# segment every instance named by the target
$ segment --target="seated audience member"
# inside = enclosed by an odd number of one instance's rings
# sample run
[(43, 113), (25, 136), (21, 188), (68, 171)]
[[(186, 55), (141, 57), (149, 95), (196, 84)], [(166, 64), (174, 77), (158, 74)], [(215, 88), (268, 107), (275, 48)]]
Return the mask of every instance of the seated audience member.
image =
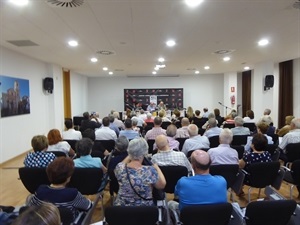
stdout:
[(93, 121), (97, 123), (100, 123), (101, 125), (102, 122), (100, 118), (99, 112), (93, 112), (95, 113), (91, 113), (91, 121)]
[(181, 118), (182, 119), (180, 111), (178, 109), (174, 109), (172, 117), (172, 122), (175, 123), (178, 121), (181, 122)]
[(235, 135), (250, 135), (250, 131), (248, 127), (245, 127), (243, 126), (244, 122), (242, 117), (238, 116), (237, 115), (234, 119), (235, 127), (231, 129), (234, 136)]
[(62, 138), (65, 140), (78, 140), (82, 139), (82, 133), (80, 131), (76, 131), (73, 127), (73, 124), (72, 119), (66, 119), (64, 125), (65, 123), (65, 126), (67, 130), (68, 131), (63, 131), (62, 134)]
[(226, 117), (224, 120), (226, 120), (222, 123), (225, 124), (233, 124), (236, 122), (234, 120), (237, 115), (236, 110), (232, 110), (232, 112), (228, 115)]
[[(272, 137), (268, 136), (266, 133), (268, 129), (269, 125), (268, 124), (264, 122), (261, 122), (257, 124), (257, 133), (259, 133), (265, 135), (267, 139), (267, 144), (272, 144), (274, 143)], [(244, 148), (245, 148), (245, 151), (249, 151), (251, 150), (252, 142), (253, 137), (252, 136), (248, 136), (247, 141), (247, 143)]]
[(114, 170), (117, 164), (124, 160), (128, 155), (127, 149), (128, 149), (129, 142), (127, 138), (124, 136), (119, 136), (115, 142), (115, 148), (113, 152), (112, 151), (112, 156), (109, 162), (108, 163), (108, 168), (107, 168), (109, 172)]
[(293, 118), (290, 125), (291, 129), (287, 134), (283, 136), (282, 140), (278, 147), (280, 148), (283, 153), (285, 153), (286, 147), (288, 144), (293, 143), (300, 143), (300, 118)]
[(203, 116), (201, 117), (208, 118), (209, 112), (208, 113), (208, 108), (204, 107), (206, 108), (203, 108)]
[(258, 123), (263, 122), (263, 123), (267, 123), (269, 126), (269, 127), (266, 133), (267, 135), (271, 136), (275, 134), (276, 129), (273, 125), (273, 123), (272, 118), (268, 115), (264, 115), (259, 121)]
[(208, 125), (206, 130), (204, 134), (202, 135), (205, 136), (208, 138), (215, 136), (219, 136), (222, 130), (222, 128), (219, 128), (217, 125), (217, 120), (214, 118), (210, 118), (208, 121)]
[(188, 118), (187, 117), (183, 117), (185, 118), (182, 118), (181, 123), (181, 127), (177, 129), (177, 130), (175, 138), (189, 138), (188, 127), (190, 124), (190, 122)]
[(27, 154), (25, 158), (24, 163), (25, 167), (47, 167), (49, 163), (51, 163), (56, 157), (53, 153), (49, 152), (46, 152), (46, 151), (48, 147), (48, 141), (46, 137), (47, 136), (41, 135), (36, 135), (38, 136), (34, 136), (31, 141), (31, 145), (34, 151), (32, 154), (32, 152)]
[[(175, 125), (171, 124), (167, 127), (166, 133), (166, 137), (168, 142), (169, 147), (174, 150), (179, 150), (179, 145), (180, 145), (179, 141), (176, 140), (175, 137), (177, 129), (177, 127)], [(153, 150), (157, 149), (156, 143), (154, 143), (153, 146)]]
[(12, 224), (13, 225), (61, 225), (61, 220), (59, 211), (57, 207), (50, 203), (44, 202), (39, 205), (36, 205), (28, 207), (22, 212)]
[(138, 117), (134, 111), (131, 113), (131, 119), (133, 119), (137, 120), (137, 126), (139, 127), (143, 127), (145, 124), (146, 126), (146, 124), (142, 118)]
[(138, 122), (139, 121), (135, 118), (133, 118), (132, 121), (132, 130), (138, 132), (139, 136), (141, 135), (141, 131), (140, 133), (141, 128), (137, 126)]
[(207, 152), (200, 150), (195, 150), (191, 156), (191, 161), (192, 167), (195, 173), (195, 176), (185, 177), (180, 178), (176, 185), (174, 195), (179, 197), (179, 203), (175, 201), (169, 201), (168, 206), (170, 209), (177, 210), (177, 209), (182, 210), (184, 207), (194, 205), (208, 204), (227, 203), (227, 184), (225, 179), (221, 176), (213, 176), (209, 173), (209, 169), (211, 162), (209, 155)]
[(144, 122), (147, 118), (147, 115), (143, 109), (140, 109), (139, 113), (140, 112), (139, 118), (141, 118)]
[(166, 130), (162, 129), (161, 127), (162, 121), (160, 117), (155, 117), (154, 122), (154, 127), (146, 133), (145, 138), (147, 140), (155, 140), (156, 136), (160, 135), (161, 134), (167, 135), (166, 134)]
[(155, 111), (156, 111), (156, 104), (154, 102), (150, 102), (150, 103), (147, 107), (147, 111), (151, 113)]
[(246, 113), (246, 117), (243, 118), (245, 124), (246, 123), (255, 123), (256, 121), (254, 119), (254, 112), (251, 110), (247, 110)]
[[(267, 139), (265, 135), (261, 133), (258, 133), (253, 136), (251, 147), (253, 151), (249, 152), (247, 150), (244, 154), (242, 159), (240, 160), (239, 161), (239, 166), (241, 169), (245, 169), (247, 171), (248, 166), (251, 164), (255, 163), (268, 162), (272, 162), (271, 155), (268, 151), (264, 151), (267, 145)], [(246, 175), (244, 183), (246, 183), (247, 184), (249, 182)]]
[(291, 125), (290, 127), (291, 121), (296, 117), (289, 115), (291, 116), (286, 116), (285, 119), (285, 123), (286, 125), (282, 127), (283, 128), (277, 130), (277, 132), (276, 132), (279, 137), (282, 137), (286, 134), (291, 130)]
[(210, 143), (207, 137), (205, 136), (200, 136), (198, 133), (198, 128), (195, 124), (191, 124), (188, 126), (188, 130), (190, 137), (190, 138), (185, 141), (182, 148), (182, 152), (187, 155), (189, 151), (192, 151), (198, 149), (208, 149), (210, 145)]
[(152, 118), (152, 114), (151, 113), (147, 113), (147, 118), (145, 119), (145, 123), (154, 123), (154, 119)]
[(105, 174), (107, 170), (106, 168), (102, 163), (100, 158), (98, 157), (92, 157), (91, 155), (93, 144), (92, 140), (88, 138), (83, 138), (83, 139), (78, 141), (76, 144), (76, 148), (77, 156), (79, 156), (79, 158), (74, 159), (74, 163), (75, 167), (84, 168), (102, 168), (102, 169)]
[(167, 108), (163, 101), (160, 101), (160, 102), (157, 107), (159, 111), (160, 110), (167, 110)]
[(174, 151), (169, 146), (167, 137), (164, 135), (160, 135), (156, 137), (155, 142), (156, 145), (158, 149), (158, 153), (152, 156), (152, 162), (155, 163), (160, 166), (183, 166), (187, 168), (190, 173), (192, 172), (192, 168), (190, 163), (184, 153), (178, 151)]
[(208, 119), (205, 123), (202, 127), (202, 129), (206, 130), (209, 124), (209, 122), (208, 124), (209, 119), (214, 118), (215, 118), (215, 115), (213, 113), (209, 113), (207, 119)]
[(82, 133), (83, 138), (88, 138), (93, 141), (92, 154), (91, 152), (92, 157), (98, 157), (102, 159), (106, 156), (109, 155), (109, 151), (105, 149), (101, 142), (95, 142), (95, 131), (91, 129), (87, 129)]
[(222, 126), (220, 125), (224, 122), (224, 118), (220, 116), (220, 110), (217, 108), (214, 109), (214, 114), (216, 119), (218, 122), (217, 121), (218, 126)]
[(51, 185), (40, 185), (33, 196), (29, 201), (28, 206), (36, 205), (40, 205), (44, 202), (52, 203), (58, 207), (63, 207), (68, 208), (72, 211), (74, 220), (77, 217), (80, 211), (86, 211), (90, 209), (92, 205), (92, 202), (81, 194), (76, 188), (70, 188), (66, 187), (67, 183), (69, 182), (74, 171), (74, 164), (73, 160), (67, 157), (57, 157), (54, 161), (50, 163), (46, 169), (47, 175)]
[(211, 162), (212, 165), (225, 164), (238, 164), (239, 162), (238, 154), (236, 150), (230, 147), (233, 137), (232, 131), (228, 128), (224, 128), (221, 132), (219, 136), (219, 146), (214, 148), (209, 148), (208, 153), (210, 156), (212, 163)]
[(142, 138), (137, 138), (129, 141), (128, 152), (128, 156), (120, 163), (116, 167), (114, 171), (119, 184), (119, 190), (114, 205), (127, 206), (150, 206), (154, 204), (152, 197), (152, 190), (153, 186), (159, 189), (163, 189), (166, 184), (165, 178), (157, 164), (155, 164), (152, 166), (143, 166), (142, 163), (144, 159), (148, 152), (148, 145), (146, 141)]
[(171, 120), (166, 117), (166, 111), (163, 109), (158, 112), (158, 116), (161, 118), (162, 122), (171, 122)]
[(266, 116), (270, 118), (271, 123), (273, 123), (273, 121), (270, 115), (271, 114), (271, 110), (267, 108), (266, 108), (263, 113), (263, 116)]
[(113, 123), (121, 130), (125, 129), (124, 123), (119, 119), (119, 112), (114, 111), (112, 115), (115, 117), (113, 118), (115, 118)]
[(64, 141), (63, 140), (61, 136), (60, 131), (57, 129), (53, 129), (49, 131), (47, 136), (49, 145), (47, 151), (59, 151), (63, 152), (67, 155), (71, 157), (73, 157), (75, 154), (74, 150), (71, 147), (68, 142)]
[(186, 111), (186, 116), (189, 120), (191, 122), (193, 118), (195, 115), (194, 116), (194, 111), (192, 107), (190, 106), (189, 106)]
[(137, 137), (139, 137), (139, 133), (138, 132), (133, 130), (132, 127), (132, 120), (130, 119), (126, 119), (124, 122), (125, 126), (125, 130), (121, 130), (120, 132), (120, 136), (124, 136), (127, 137), (128, 140), (131, 140)]
[(117, 136), (114, 130), (110, 129), (109, 126), (110, 124), (109, 119), (108, 117), (104, 117), (102, 120), (103, 126), (95, 131), (95, 134), (96, 140), (116, 140), (117, 138)]
[(109, 127), (110, 129), (114, 130), (118, 138), (120, 130), (119, 129), (114, 123), (115, 118), (114, 117), (113, 115), (109, 115), (108, 117), (110, 122)]
[(101, 123), (96, 123), (98, 122), (92, 121), (90, 120), (90, 116), (89, 112), (84, 112), (83, 115), (83, 120), (81, 122), (80, 129), (79, 129), (82, 134), (83, 132), (83, 131), (89, 128), (94, 130), (100, 127), (101, 125)]

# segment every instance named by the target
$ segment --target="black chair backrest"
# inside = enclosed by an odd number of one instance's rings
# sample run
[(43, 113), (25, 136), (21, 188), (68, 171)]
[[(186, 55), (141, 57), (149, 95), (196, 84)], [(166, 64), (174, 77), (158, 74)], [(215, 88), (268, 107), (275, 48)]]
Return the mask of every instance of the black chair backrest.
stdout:
[(249, 165), (247, 169), (249, 181), (249, 186), (259, 188), (263, 188), (274, 183), (279, 173), (280, 167), (280, 163), (281, 162), (277, 161), (276, 162), (272, 162), (254, 163)]
[(184, 176), (188, 176), (188, 171), (186, 167), (182, 166), (159, 166), (166, 180), (166, 187), (165, 185), (164, 191), (167, 193), (174, 193), (174, 190), (178, 180), (182, 177)]
[(46, 172), (46, 168), (37, 168), (21, 167), (23, 168), (19, 168), (19, 175), (22, 182), (25, 187), (30, 193), (34, 194), (38, 187), (43, 184), (48, 185), (50, 185)]
[(194, 123), (199, 129), (202, 128), (203, 125), (207, 122), (208, 118), (202, 118), (199, 120), (194, 120)]
[(288, 159), (288, 162), (292, 162), (298, 159), (300, 159), (300, 143), (291, 143), (286, 146), (286, 155)]
[(280, 153), (278, 150), (276, 150), (278, 146), (277, 144), (268, 144), (266, 147), (265, 151), (268, 151), (271, 155), (272, 161), (277, 161), (279, 159)]
[(279, 136), (276, 134), (267, 134), (272, 137), (273, 143), (278, 145), (279, 143)]
[(182, 127), (181, 122), (182, 121), (177, 121), (173, 124), (178, 128), (181, 128)]
[(108, 225), (156, 225), (158, 220), (158, 208), (154, 206), (112, 206), (114, 207), (109, 207), (105, 209), (105, 219)]
[(295, 210), (296, 206), (296, 202), (293, 200), (278, 200), (274, 201), (254, 201), (249, 203), (246, 208), (245, 220), (247, 225), (286, 225), (290, 219)]
[(146, 135), (147, 131), (151, 130), (154, 126), (154, 123), (150, 122), (148, 122), (146, 126), (144, 128), (144, 132)]
[(185, 225), (200, 225), (198, 224), (205, 225), (228, 225), (231, 217), (232, 211), (232, 205), (229, 203), (222, 203), (218, 204), (201, 205), (193, 206), (187, 206), (182, 209), (180, 215), (180, 221)]
[(84, 195), (92, 195), (98, 193), (99, 188), (100, 188), (103, 176), (103, 172), (102, 169), (98, 168), (75, 168), (74, 172), (68, 185), (68, 187), (72, 187), (77, 188), (79, 192)]
[(243, 158), (244, 150), (245, 152), (244, 146), (238, 145), (231, 145), (231, 148), (235, 149), (237, 151), (239, 159), (242, 159)]
[(148, 153), (151, 154), (152, 154), (153, 150), (153, 146), (155, 142), (155, 140), (147, 140), (148, 146)]
[(68, 208), (62, 207), (58, 207), (59, 213), (60, 213), (61, 221), (63, 225), (69, 225), (73, 224), (73, 215), (72, 211)]
[(76, 150), (76, 144), (78, 140), (72, 140), (64, 139), (64, 141), (68, 142), (71, 147), (75, 152)]
[(51, 152), (52, 153), (57, 157), (66, 157), (67, 156), (64, 152), (60, 151), (48, 151), (46, 152)]
[(103, 146), (103, 147), (109, 151), (110, 153), (115, 147), (115, 141), (113, 140), (95, 140), (95, 142), (100, 142)]
[(162, 122), (161, 126), (163, 129), (167, 129), (167, 128), (171, 123), (172, 122), (165, 121), (163, 122)]
[(251, 132), (255, 132), (256, 130), (256, 124), (254, 123), (244, 123), (243, 125), (244, 127), (248, 127), (250, 131)]
[(247, 143), (248, 135), (234, 135), (233, 138), (232, 143), (230, 144), (235, 145), (246, 145)]
[(227, 123), (226, 122), (223, 126), (223, 128), (227, 128), (231, 129), (235, 127), (235, 124)]
[(239, 169), (239, 165), (237, 164), (229, 164), (225, 165), (225, 164), (223, 165), (211, 165), (209, 169), (211, 175), (219, 175), (224, 177), (227, 182), (227, 188), (232, 187), (232, 186), (235, 182), (236, 181)]
[(300, 185), (300, 160), (296, 160), (292, 163), (291, 170), (291, 174), (294, 182), (293, 183), (297, 185)]
[(181, 151), (184, 143), (188, 138), (176, 138), (176, 139), (179, 143), (179, 149), (177, 150)]
[(218, 147), (219, 143), (219, 135), (210, 137), (209, 136), (210, 148)]

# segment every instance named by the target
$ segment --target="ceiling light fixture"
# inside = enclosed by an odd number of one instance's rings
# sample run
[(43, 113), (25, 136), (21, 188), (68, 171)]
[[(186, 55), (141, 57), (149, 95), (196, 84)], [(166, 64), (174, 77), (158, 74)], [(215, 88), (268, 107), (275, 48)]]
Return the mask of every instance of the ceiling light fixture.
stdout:
[(249, 70), (251, 68), (249, 66), (245, 66), (244, 69), (245, 70)]
[(165, 60), (165, 59), (161, 57), (157, 60), (160, 62), (164, 62)]
[(260, 46), (264, 46), (270, 43), (269, 42), (267, 39), (263, 39), (259, 41), (258, 44)]
[(154, 69), (155, 71), (156, 69), (156, 71), (160, 69), (160, 68), (156, 66)]
[(176, 42), (173, 40), (168, 40), (166, 43), (166, 44), (168, 47), (172, 47), (176, 45)]
[(211, 68), (209, 66), (205, 66), (204, 68), (205, 70), (209, 70)]
[(204, 1), (202, 0), (185, 0), (186, 5), (190, 7), (195, 7), (199, 5)]
[(158, 73), (155, 71), (153, 71), (152, 74), (154, 74), (154, 75)]
[(75, 47), (78, 46), (78, 42), (74, 40), (72, 40), (68, 42), (69, 46)]
[(113, 75), (113, 71), (112, 73), (110, 70), (109, 75)]
[(199, 74), (200, 73), (197, 69), (195, 72), (195, 74)]
[(27, 0), (11, 0), (9, 1), (15, 5), (20, 6), (24, 6), (28, 4), (30, 2)]
[(94, 58), (89, 59), (92, 61), (90, 62), (97, 62), (98, 60), (98, 59), (94, 57)]
[(109, 69), (107, 67), (103, 67), (103, 70), (106, 71)]
[(229, 61), (230, 59), (230, 57), (225, 57), (224, 56), (223, 61)]

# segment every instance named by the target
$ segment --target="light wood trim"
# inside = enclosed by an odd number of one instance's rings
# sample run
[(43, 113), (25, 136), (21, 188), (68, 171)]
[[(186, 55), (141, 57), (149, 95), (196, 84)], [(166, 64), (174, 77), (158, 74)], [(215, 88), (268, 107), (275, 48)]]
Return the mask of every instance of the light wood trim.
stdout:
[(71, 94), (70, 77), (70, 71), (68, 70), (63, 70), (63, 84), (64, 102), (64, 118), (72, 118), (71, 105)]

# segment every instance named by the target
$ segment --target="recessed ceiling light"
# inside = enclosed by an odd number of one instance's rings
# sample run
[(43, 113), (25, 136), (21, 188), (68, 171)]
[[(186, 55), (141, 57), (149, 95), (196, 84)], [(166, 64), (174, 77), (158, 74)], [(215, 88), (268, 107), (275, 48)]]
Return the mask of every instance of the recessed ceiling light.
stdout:
[(160, 62), (164, 62), (165, 60), (165, 59), (161, 57), (157, 60)]
[(168, 40), (166, 43), (166, 44), (168, 47), (172, 47), (176, 45), (176, 42), (173, 40)]
[(251, 67), (248, 66), (244, 67), (244, 70), (249, 70), (250, 68)]
[(154, 75), (158, 73), (155, 71), (153, 71), (152, 74), (154, 74)]
[(160, 69), (157, 65), (154, 69), (155, 71), (156, 69), (156, 71)]
[(110, 70), (109, 75), (113, 75), (113, 71), (112, 73)]
[(204, 69), (207, 70), (211, 68), (209, 66), (205, 66)]
[(106, 71), (109, 69), (107, 67), (103, 67), (103, 70)]
[(230, 57), (224, 57), (223, 60), (225, 61), (229, 61), (230, 59)]
[(197, 69), (195, 72), (195, 74), (199, 74), (200, 73)]
[(89, 59), (92, 61), (90, 62), (97, 62), (98, 60), (98, 59), (94, 57), (94, 58)]
[(264, 46), (270, 43), (269, 42), (267, 39), (263, 39), (259, 41), (258, 44), (260, 46)]
[(10, 2), (18, 6), (23, 6), (27, 5), (29, 1), (27, 0), (10, 0)]
[(78, 42), (74, 40), (72, 40), (68, 42), (69, 46), (75, 47), (78, 46)]
[(186, 5), (188, 5), (190, 7), (195, 7), (202, 3), (204, 1), (202, 0), (185, 0)]

